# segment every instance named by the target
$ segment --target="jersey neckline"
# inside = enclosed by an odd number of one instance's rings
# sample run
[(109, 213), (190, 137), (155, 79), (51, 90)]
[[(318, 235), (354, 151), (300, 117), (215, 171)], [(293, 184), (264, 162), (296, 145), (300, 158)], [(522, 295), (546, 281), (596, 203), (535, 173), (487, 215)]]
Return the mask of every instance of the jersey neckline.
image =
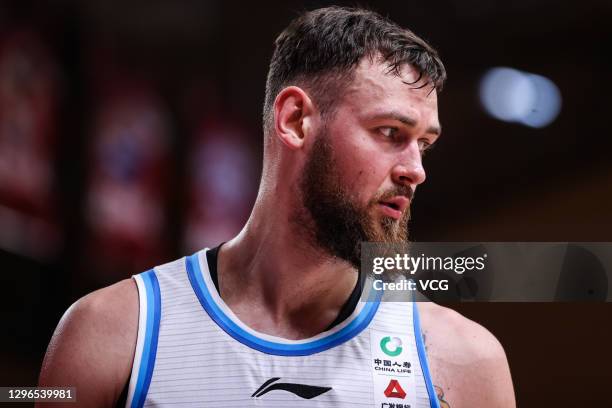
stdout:
[(267, 354), (287, 356), (303, 356), (318, 353), (341, 344), (353, 338), (367, 327), (376, 313), (380, 302), (380, 297), (368, 302), (361, 301), (350, 316), (338, 325), (313, 337), (299, 340), (291, 340), (262, 333), (251, 328), (239, 320), (219, 295), (212, 281), (206, 257), (207, 248), (186, 258), (186, 267), (189, 280), (198, 299), (203, 308), (218, 326), (237, 341), (247, 346)]
[[(344, 321), (352, 314), (359, 302), (364, 285), (363, 274), (359, 273), (358, 279), (349, 297), (340, 310), (335, 320), (331, 324), (326, 327), (324, 331), (330, 330)], [(206, 251), (205, 258), (209, 273), (216, 292), (220, 293), (217, 268), (218, 264), (218, 254), (221, 247), (226, 242), (223, 242), (215, 247), (211, 248)]]

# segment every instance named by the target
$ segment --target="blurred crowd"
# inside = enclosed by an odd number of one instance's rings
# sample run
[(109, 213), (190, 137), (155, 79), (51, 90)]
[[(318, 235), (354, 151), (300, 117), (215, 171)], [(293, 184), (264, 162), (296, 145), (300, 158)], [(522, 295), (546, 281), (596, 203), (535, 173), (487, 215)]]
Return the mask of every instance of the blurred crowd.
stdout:
[[(45, 39), (36, 30), (19, 28), (5, 33), (0, 38), (0, 232), (0, 247), (48, 262), (59, 256), (66, 244), (66, 221), (80, 226), (77, 258), (97, 261), (86, 265), (90, 277), (99, 275), (98, 284), (116, 280), (168, 259), (176, 249), (184, 253), (226, 240), (238, 231), (248, 215), (256, 189), (259, 165), (252, 140), (256, 137), (232, 118), (199, 110), (198, 99), (186, 96), (185, 111), (177, 115), (170, 112), (154, 83), (128, 73), (109, 59), (103, 50), (90, 50), (91, 60), (97, 63), (85, 68), (89, 81), (79, 85), (89, 90), (90, 100), (79, 106), (66, 100), (72, 96), (62, 92), (71, 79)], [(79, 191), (69, 193), (83, 205), (67, 219), (63, 218), (60, 207), (64, 204), (61, 171), (82, 171)], [(78, 146), (67, 146), (72, 140), (62, 140), (69, 125), (60, 122), (77, 120), (86, 117)], [(76, 164), (58, 163), (62, 156)], [(176, 178), (178, 166), (185, 177)], [(68, 152), (58, 152), (58, 146), (67, 147)], [(178, 134), (179, 130), (187, 129), (187, 134)], [(178, 229), (177, 222), (188, 227)]]

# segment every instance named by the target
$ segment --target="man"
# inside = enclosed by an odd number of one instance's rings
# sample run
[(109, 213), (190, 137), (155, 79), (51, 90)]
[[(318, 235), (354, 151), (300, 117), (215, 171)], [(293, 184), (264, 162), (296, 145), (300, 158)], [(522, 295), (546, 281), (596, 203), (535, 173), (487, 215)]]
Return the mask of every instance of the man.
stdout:
[(360, 241), (406, 242), (410, 203), (416, 187), (426, 179), (421, 156), (440, 136), (436, 98), (446, 72), (436, 52), (420, 38), (371, 11), (334, 7), (308, 12), (293, 21), (277, 40), (268, 75), (264, 113), (264, 167), (259, 193), (249, 221), (236, 237), (217, 248), (206, 250), (92, 293), (75, 303), (62, 319), (50, 343), (40, 378), (41, 386), (76, 386), (78, 405), (90, 407), (116, 405), (125, 389), (128, 406), (292, 406), (437, 407), (515, 407), (512, 383), (505, 354), (499, 342), (482, 327), (445, 308), (427, 303), (359, 302), (358, 268)]

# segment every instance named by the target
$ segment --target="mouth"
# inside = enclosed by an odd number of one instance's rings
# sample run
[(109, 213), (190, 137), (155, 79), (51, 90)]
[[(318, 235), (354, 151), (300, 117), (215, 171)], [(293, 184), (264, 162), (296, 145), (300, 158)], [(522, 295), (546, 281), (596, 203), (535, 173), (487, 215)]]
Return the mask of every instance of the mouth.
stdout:
[(401, 196), (396, 196), (389, 199), (379, 202), (380, 208), (384, 215), (388, 216), (397, 220), (401, 218), (403, 214), (407, 209), (410, 203), (408, 198)]

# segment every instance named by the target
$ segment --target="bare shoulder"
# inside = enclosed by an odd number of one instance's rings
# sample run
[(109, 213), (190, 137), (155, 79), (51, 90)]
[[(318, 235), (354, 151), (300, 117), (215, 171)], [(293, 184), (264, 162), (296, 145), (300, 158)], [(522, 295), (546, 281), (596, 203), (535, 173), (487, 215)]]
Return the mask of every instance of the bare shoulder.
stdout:
[(452, 342), (445, 342), (444, 347), (438, 351), (447, 353), (459, 352), (465, 359), (480, 358), (496, 358), (505, 357), (505, 353), (502, 345), (492, 333), (481, 325), (465, 317), (459, 313), (449, 308), (438, 305), (432, 302), (420, 302), (418, 305), (421, 317), (423, 330), (427, 333), (426, 335), (432, 342), (434, 337), (439, 338), (453, 339)]
[(112, 406), (120, 394), (130, 374), (137, 336), (139, 307), (138, 302), (138, 292), (135, 282), (130, 278), (91, 293), (75, 302), (66, 312), (60, 321), (49, 344), (43, 363), (39, 382), (41, 386), (76, 386), (78, 390), (78, 406)]
[(430, 302), (420, 302), (418, 305), (422, 323), (422, 328), (434, 383), (438, 388), (438, 392), (443, 394), (450, 407), (477, 406), (515, 407), (514, 391), (506, 354), (502, 345), (494, 335), (481, 325), (465, 317), (453, 310)]

